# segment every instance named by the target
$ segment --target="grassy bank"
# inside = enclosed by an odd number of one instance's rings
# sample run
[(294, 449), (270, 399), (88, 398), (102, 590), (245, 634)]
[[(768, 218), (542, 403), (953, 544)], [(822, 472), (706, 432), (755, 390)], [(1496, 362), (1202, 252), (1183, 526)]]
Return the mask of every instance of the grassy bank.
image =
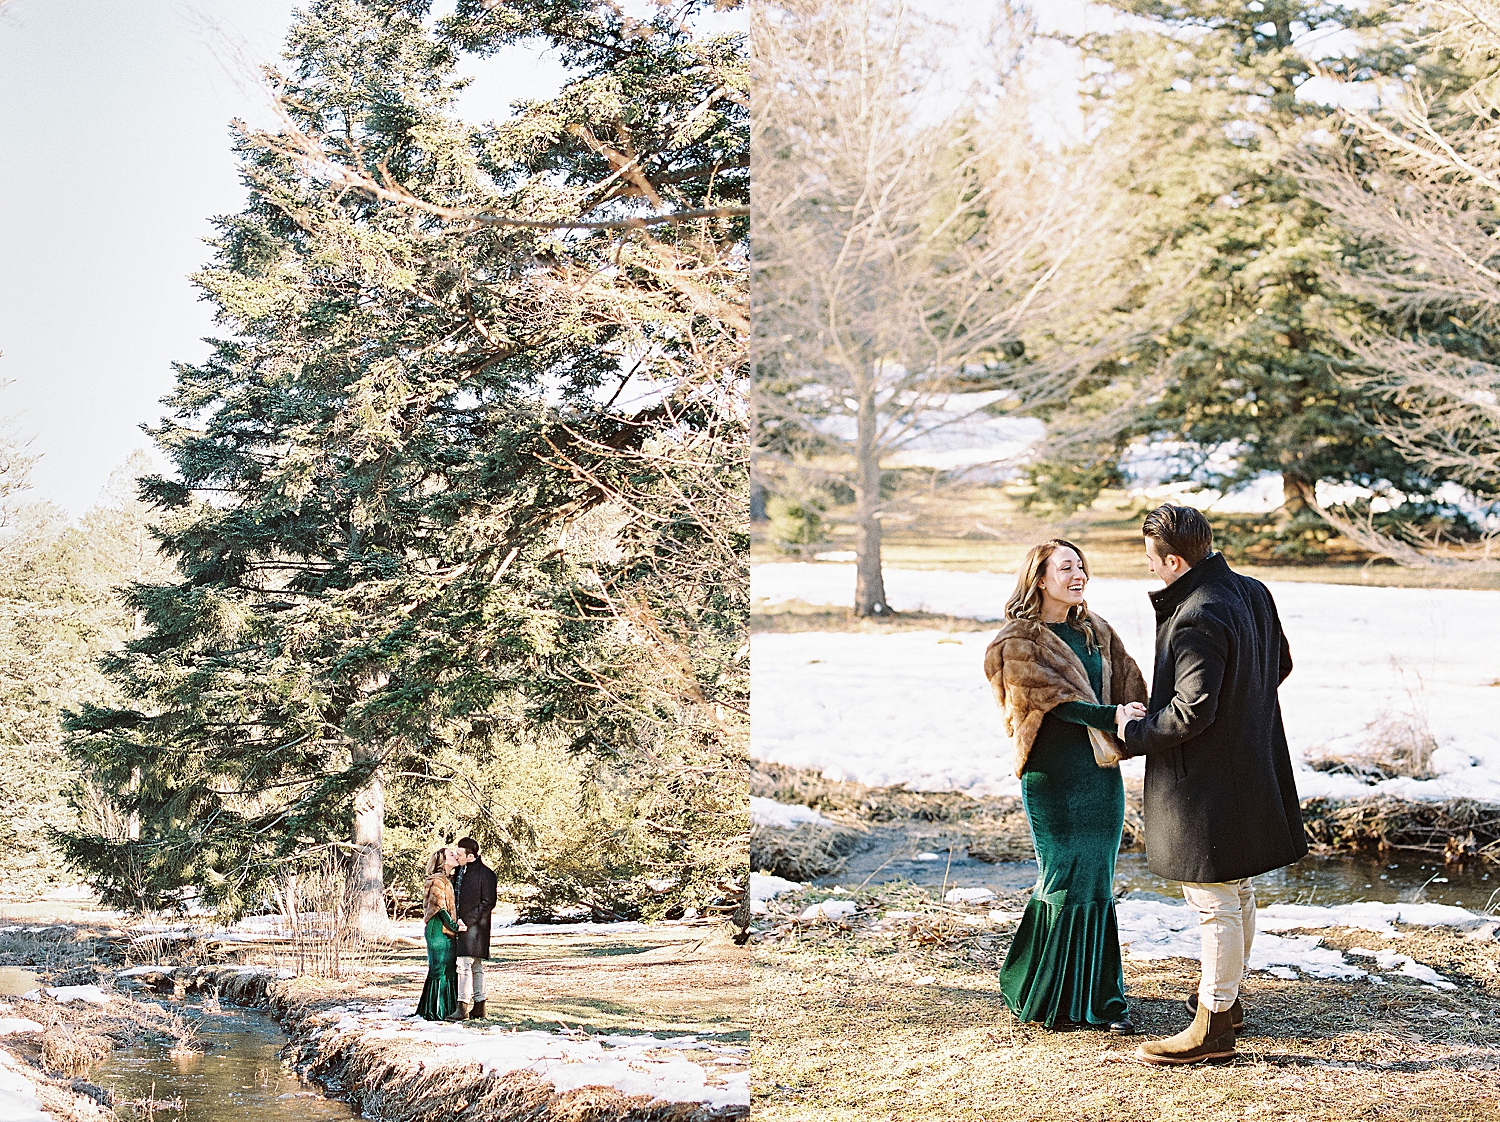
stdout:
[[(97, 1108), (109, 1095), (85, 1081), (87, 1068), (110, 1050), (154, 1032), (162, 1042), (192, 1048), (191, 1026), (181, 1015), (185, 999), (243, 1005), (272, 1012), (291, 1036), (290, 1052), (302, 1072), (350, 1101), (367, 1117), (395, 1122), (452, 1117), (481, 1122), (619, 1119), (634, 1122), (704, 1122), (745, 1117), (743, 1107), (712, 1111), (693, 1103), (665, 1102), (604, 1087), (583, 1087), (558, 1094), (550, 1082), (531, 1072), (484, 1072), (477, 1064), (446, 1061), (441, 1046), (388, 1039), (339, 1026), (346, 1009), (418, 999), (426, 970), (425, 951), (413, 946), (377, 945), (345, 961), (342, 977), (276, 977), (287, 961), (286, 946), (274, 943), (133, 943), (121, 932), (76, 925), (0, 937), (0, 963), (35, 970), (44, 985), (97, 983), (115, 998), (107, 1006), (14, 1001), (12, 1014), (43, 1021), (43, 1030), (0, 1038), (38, 1085), (56, 1089), (54, 1113), (66, 1122), (98, 1122), (114, 1116)], [(573, 1036), (610, 1033), (665, 1037), (695, 1036), (740, 1046), (748, 1045), (748, 952), (716, 925), (683, 923), (620, 931), (561, 926), (554, 932), (513, 936), (497, 931), (487, 972), (489, 1029), (536, 1030)], [(142, 963), (151, 968), (117, 980), (119, 968)]]
[[(1500, 1118), (1500, 943), (1475, 941), (1445, 929), (1412, 929), (1386, 944), (1369, 931), (1318, 930), (1327, 947), (1392, 946), (1445, 974), (1458, 988), (1440, 993), (1409, 980), (1339, 982), (1308, 978), (1286, 981), (1256, 973), (1246, 984), (1247, 1029), (1234, 1060), (1179, 1069), (1152, 1068), (1131, 1058), (1137, 1041), (1091, 1031), (1055, 1032), (1016, 1022), (1001, 1002), (996, 977), (1016, 924), (990, 921), (982, 910), (945, 907), (935, 889), (888, 885), (838, 897), (856, 901), (858, 912), (840, 923), (803, 924), (795, 918), (809, 902), (829, 895), (826, 889), (777, 899), (757, 938), (755, 990), (761, 1026), (754, 1056), (753, 1110), (756, 1120), (912, 1119), (1121, 1120), (1192, 1122), (1213, 1118), (1452, 1120)], [(1127, 995), (1135, 1022), (1150, 1036), (1175, 1032), (1189, 1020), (1181, 1002), (1197, 983), (1197, 962), (1171, 959), (1125, 964)], [(1017, 911), (1023, 896), (987, 905)], [(887, 912), (916, 912), (916, 916), (882, 920)]]

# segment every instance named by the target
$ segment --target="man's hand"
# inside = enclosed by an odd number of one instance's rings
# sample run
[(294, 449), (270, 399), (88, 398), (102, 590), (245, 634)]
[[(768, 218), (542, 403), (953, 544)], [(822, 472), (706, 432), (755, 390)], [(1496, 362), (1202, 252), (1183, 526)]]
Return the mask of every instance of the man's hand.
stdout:
[(1131, 721), (1146, 718), (1147, 711), (1143, 703), (1131, 703), (1117, 706), (1116, 713), (1116, 723), (1117, 735), (1121, 742), (1125, 742), (1125, 735), (1126, 725)]
[(467, 930), (467, 925), (463, 921), (459, 921), (457, 925), (458, 931), (462, 933)]

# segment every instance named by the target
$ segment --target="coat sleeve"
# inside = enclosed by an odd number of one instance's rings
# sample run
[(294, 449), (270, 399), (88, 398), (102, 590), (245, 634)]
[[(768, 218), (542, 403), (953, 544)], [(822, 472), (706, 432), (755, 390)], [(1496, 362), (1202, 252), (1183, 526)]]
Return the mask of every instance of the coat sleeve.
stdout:
[(1288, 641), (1280, 620), (1278, 610), (1267, 592), (1268, 598), (1271, 603), (1272, 615), (1277, 631), (1279, 646), (1278, 685), (1286, 680), (1293, 668), (1293, 664)]
[(1228, 650), (1228, 635), (1222, 623), (1205, 616), (1198, 616), (1179, 625), (1172, 640), (1175, 691), (1167, 705), (1143, 719), (1130, 722), (1126, 727), (1126, 754), (1130, 756), (1146, 755), (1178, 746), (1204, 732), (1214, 721)]

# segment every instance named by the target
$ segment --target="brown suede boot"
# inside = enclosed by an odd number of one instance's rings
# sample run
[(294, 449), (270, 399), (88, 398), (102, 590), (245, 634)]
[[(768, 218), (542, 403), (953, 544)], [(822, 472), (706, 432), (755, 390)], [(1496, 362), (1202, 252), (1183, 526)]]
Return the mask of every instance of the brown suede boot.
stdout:
[(481, 1020), (486, 1018), (485, 1009), (485, 1000), (478, 1000), (473, 1005), (469, 1015), (469, 1019), (477, 1019)]
[[(1244, 1011), (1238, 996), (1229, 1010), (1236, 1035), (1244, 1030)], [(1199, 1001), (1196, 991), (1186, 999), (1185, 1005), (1190, 1015), (1196, 1017)]]
[(1186, 1029), (1168, 1038), (1143, 1044), (1136, 1051), (1137, 1058), (1155, 1064), (1188, 1064), (1213, 1059), (1233, 1057), (1235, 1047), (1235, 1040), (1230, 1010), (1215, 1013), (1200, 1005), (1193, 1023)]
[(471, 1003), (458, 1002), (455, 1011), (443, 1020), (445, 1021), (460, 1022), (468, 1019), (472, 1007)]

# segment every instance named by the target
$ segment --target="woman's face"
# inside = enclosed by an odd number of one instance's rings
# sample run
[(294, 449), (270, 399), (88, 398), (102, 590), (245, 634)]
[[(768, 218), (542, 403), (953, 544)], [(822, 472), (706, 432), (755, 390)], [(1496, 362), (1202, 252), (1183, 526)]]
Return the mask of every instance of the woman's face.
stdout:
[(446, 873), (452, 873), (458, 864), (458, 855), (456, 849), (449, 848), (444, 851), (443, 862), (443, 868)]
[(1050, 555), (1044, 565), (1040, 586), (1045, 597), (1068, 607), (1080, 604), (1084, 601), (1084, 590), (1088, 579), (1081, 559), (1075, 551), (1066, 547), (1058, 547)]

